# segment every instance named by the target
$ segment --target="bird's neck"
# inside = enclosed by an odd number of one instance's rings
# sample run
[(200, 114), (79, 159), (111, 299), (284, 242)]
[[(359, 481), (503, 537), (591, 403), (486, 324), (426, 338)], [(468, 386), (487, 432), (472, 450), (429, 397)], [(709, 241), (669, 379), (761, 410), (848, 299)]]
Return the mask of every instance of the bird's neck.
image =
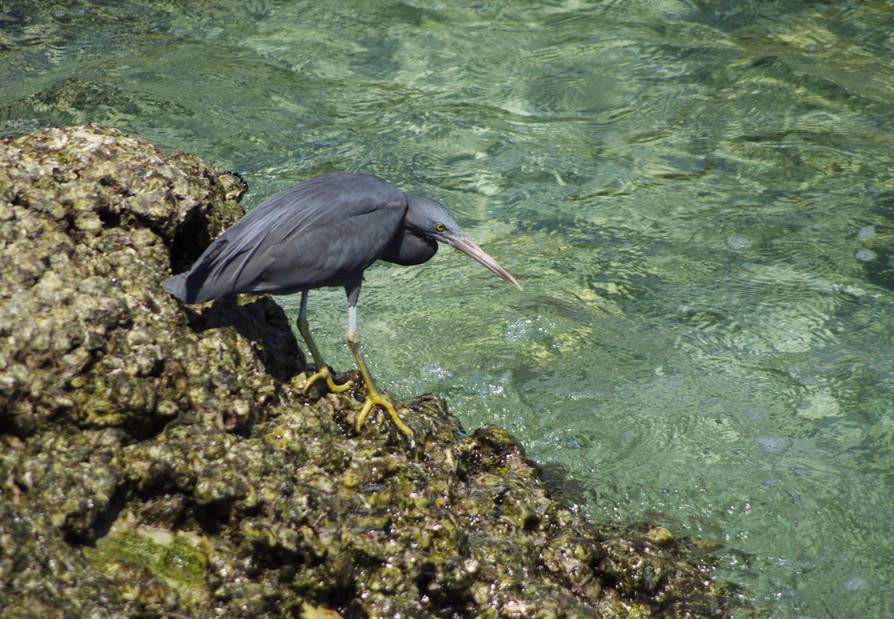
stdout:
[(421, 264), (433, 257), (437, 251), (437, 241), (428, 237), (418, 236), (405, 228), (398, 233), (379, 258), (389, 262), (405, 266)]

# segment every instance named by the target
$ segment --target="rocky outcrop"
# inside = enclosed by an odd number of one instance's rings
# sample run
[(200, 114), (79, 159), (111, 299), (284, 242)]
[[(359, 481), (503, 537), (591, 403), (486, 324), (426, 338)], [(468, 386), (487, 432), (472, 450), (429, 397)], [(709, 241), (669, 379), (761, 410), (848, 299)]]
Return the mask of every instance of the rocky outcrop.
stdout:
[(19, 617), (246, 617), (269, 616), (304, 617), (578, 617), (724, 616), (727, 603), (666, 528), (645, 526), (617, 529), (596, 526), (549, 497), (537, 468), (507, 432), (491, 426), (466, 435), (441, 400), (426, 395), (404, 404), (416, 441), (411, 446), (385, 415), (375, 414), (358, 434), (353, 427), (362, 385), (339, 395), (304, 389), (303, 359), (283, 311), (268, 297), (249, 297), (186, 308), (161, 290), (160, 282), (195, 258), (206, 244), (239, 216), (244, 183), (187, 154), (166, 156), (144, 140), (92, 125), (0, 140), (0, 615)]

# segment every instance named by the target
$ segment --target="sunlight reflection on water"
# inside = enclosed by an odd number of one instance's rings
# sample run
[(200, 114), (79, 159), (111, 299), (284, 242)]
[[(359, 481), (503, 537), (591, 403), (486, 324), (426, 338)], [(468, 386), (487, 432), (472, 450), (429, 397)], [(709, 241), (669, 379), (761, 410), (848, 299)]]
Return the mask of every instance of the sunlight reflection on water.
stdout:
[[(580, 506), (597, 518), (648, 518), (721, 544), (722, 576), (740, 583), (778, 616), (894, 616), (891, 564), (894, 356), (891, 157), (894, 12), (885, 3), (668, 2), (479, 4), (413, 2), (365, 6), (338, 2), (255, 2), (231, 6), (184, 3), (79, 4), (8, 13), (0, 43), (0, 127), (8, 134), (96, 120), (145, 136), (171, 152), (186, 150), (245, 175), (251, 187), (248, 206), (310, 175), (339, 170), (376, 172), (402, 188), (443, 200), (471, 236), (523, 282), (521, 294), (447, 248), (420, 268), (371, 268), (359, 303), (360, 329), (372, 370), (381, 384), (404, 398), (429, 390), (444, 396), (467, 428), (494, 422), (510, 428), (541, 463), (555, 467), (580, 489)], [(343, 291), (313, 292), (309, 318), (325, 357), (339, 369), (348, 369)], [(297, 298), (280, 302), (296, 315)]]

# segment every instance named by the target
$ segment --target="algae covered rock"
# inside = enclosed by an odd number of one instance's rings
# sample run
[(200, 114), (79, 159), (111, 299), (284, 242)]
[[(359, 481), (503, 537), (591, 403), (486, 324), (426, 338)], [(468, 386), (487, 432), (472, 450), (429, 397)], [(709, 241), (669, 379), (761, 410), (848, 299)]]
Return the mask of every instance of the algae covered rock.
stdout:
[(221, 300), (199, 308), (185, 307), (161, 290), (160, 282), (195, 258), (209, 241), (240, 216), (244, 183), (189, 155), (166, 156), (144, 140), (90, 125), (0, 141), (0, 466), (0, 616), (287, 617), (573, 617), (725, 616), (730, 605), (698, 565), (684, 560), (685, 548), (663, 527), (597, 527), (554, 500), (519, 444), (506, 431), (490, 426), (466, 435), (441, 400), (426, 395), (404, 404), (416, 441), (411, 446), (385, 415), (375, 413), (359, 435), (352, 426), (363, 394), (359, 385), (339, 395), (304, 389), (303, 359), (284, 313), (268, 296)]
[(212, 238), (240, 215), (241, 186), (234, 177), (223, 176), (193, 157), (182, 154), (168, 159), (147, 142), (112, 131), (89, 127), (69, 131), (55, 130), (0, 143), (0, 235), (5, 249), (0, 254), (0, 424), (19, 437), (39, 431), (47, 422), (68, 421), (81, 428), (121, 427), (134, 434), (151, 434), (181, 412), (194, 409), (204, 414), (227, 417), (223, 422), (233, 426), (248, 418), (251, 411), (226, 413), (235, 405), (219, 387), (223, 383), (249, 410), (262, 401), (270, 380), (252, 378), (264, 368), (243, 367), (240, 349), (253, 344), (234, 340), (220, 352), (227, 362), (204, 367), (198, 349), (212, 345), (199, 337), (183, 337), (173, 325), (186, 323), (182, 309), (158, 292), (158, 275), (170, 269), (170, 249), (185, 228), (203, 238)]

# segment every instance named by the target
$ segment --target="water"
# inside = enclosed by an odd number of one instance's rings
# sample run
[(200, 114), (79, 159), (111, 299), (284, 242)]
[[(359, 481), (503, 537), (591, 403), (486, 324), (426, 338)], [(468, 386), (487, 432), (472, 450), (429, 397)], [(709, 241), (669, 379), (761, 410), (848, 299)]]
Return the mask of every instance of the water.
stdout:
[[(521, 294), (449, 248), (421, 268), (371, 268), (361, 297), (360, 330), (372, 370), (382, 386), (405, 398), (428, 390), (445, 396), (468, 428), (492, 422), (508, 427), (548, 470), (569, 480), (567, 498), (596, 519), (646, 518), (717, 544), (721, 578), (738, 584), (772, 617), (894, 617), (894, 320), (894, 225), (894, 5), (883, 2), (519, 2), (515, 3), (175, 2), (0, 2), (0, 134), (94, 121), (144, 136), (170, 152), (188, 150), (250, 181), (249, 206), (307, 176), (339, 170), (377, 173), (406, 189), (447, 203), (466, 230), (524, 284)], [(349, 368), (342, 291), (312, 293), (309, 314), (325, 357), (340, 370)]]

